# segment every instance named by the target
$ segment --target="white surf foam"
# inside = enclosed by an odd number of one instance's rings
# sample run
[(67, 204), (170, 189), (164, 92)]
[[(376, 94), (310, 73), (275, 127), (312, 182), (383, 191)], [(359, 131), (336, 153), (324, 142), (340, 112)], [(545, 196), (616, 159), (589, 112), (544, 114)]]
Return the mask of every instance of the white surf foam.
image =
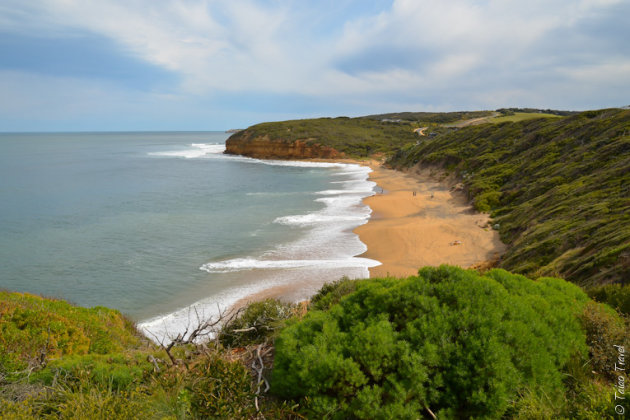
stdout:
[(172, 151), (157, 152), (149, 153), (149, 155), (156, 156), (174, 157), (187, 158), (185, 159), (199, 158), (210, 155), (222, 154), (225, 150), (225, 144), (216, 144), (196, 143), (192, 143), (188, 149)]
[(381, 264), (374, 260), (363, 258), (353, 257), (352, 258), (321, 260), (267, 260), (252, 258), (239, 258), (205, 264), (199, 268), (210, 273), (225, 273), (239, 271), (244, 271), (258, 269), (283, 269), (306, 268), (312, 267), (321, 268), (350, 268), (373, 267)]

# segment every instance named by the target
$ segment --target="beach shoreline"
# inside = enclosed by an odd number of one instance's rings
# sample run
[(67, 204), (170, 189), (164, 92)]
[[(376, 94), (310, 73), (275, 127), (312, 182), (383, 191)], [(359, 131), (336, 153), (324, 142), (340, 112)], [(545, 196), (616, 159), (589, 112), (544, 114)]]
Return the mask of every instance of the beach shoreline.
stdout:
[[(470, 204), (456, 179), (447, 177), (441, 171), (415, 168), (407, 171), (388, 169), (375, 159), (365, 161), (350, 159), (308, 159), (311, 161), (366, 165), (372, 170), (368, 180), (376, 183), (375, 194), (362, 200), (373, 211), (367, 223), (352, 230), (367, 247), (367, 251), (356, 256), (380, 261), (381, 265), (369, 269), (370, 277), (407, 277), (416, 274), (420, 267), (447, 264), (468, 268), (493, 265), (505, 250), (505, 246), (500, 240), (498, 233), (489, 227), (489, 215), (476, 212)], [(257, 293), (240, 298), (230, 309), (235, 310), (252, 302), (267, 299), (294, 300), (288, 298), (296, 292), (290, 284), (269, 288)]]
[(369, 269), (371, 277), (405, 277), (416, 274), (420, 267), (447, 264), (468, 268), (493, 265), (506, 249), (497, 232), (491, 229), (489, 215), (476, 212), (469, 203), (461, 183), (438, 169), (423, 169), (413, 168), (407, 171), (388, 169), (380, 165), (371, 165), (370, 179), (377, 184), (378, 193), (363, 200), (372, 210), (372, 215), (367, 224), (357, 227), (354, 231), (369, 250), (360, 256), (377, 260), (383, 264)]

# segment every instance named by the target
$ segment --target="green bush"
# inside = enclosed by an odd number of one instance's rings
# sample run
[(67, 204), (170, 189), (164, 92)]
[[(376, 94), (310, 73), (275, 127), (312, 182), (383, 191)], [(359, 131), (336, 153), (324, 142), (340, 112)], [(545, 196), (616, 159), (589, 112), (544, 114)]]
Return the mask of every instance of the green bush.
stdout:
[(356, 290), (357, 282), (345, 277), (337, 281), (330, 283), (326, 283), (310, 300), (310, 304), (311, 308), (319, 310), (327, 310), (333, 305), (339, 303), (342, 297)]
[(243, 364), (237, 361), (231, 362), (215, 355), (210, 355), (194, 366), (189, 373), (189, 379), (190, 383), (180, 398), (189, 399), (192, 414), (198, 418), (224, 418), (228, 419), (241, 418), (246, 418), (255, 413), (255, 409), (253, 397), (252, 382), (249, 372)]
[(368, 418), (372, 419), (417, 418), (431, 410), (440, 418), (499, 418), (525, 390), (535, 396), (561, 400), (564, 392), (562, 369), (573, 354), (586, 354), (585, 336), (577, 317), (588, 298), (580, 289), (562, 280), (547, 278), (535, 282), (502, 270), (491, 270), (483, 276), (473, 271), (443, 266), (422, 269), (417, 276), (402, 280), (374, 279), (356, 282), (356, 290), (342, 298), (327, 311), (313, 310), (302, 321), (293, 321), (277, 338), (271, 390), (282, 397), (302, 400), (306, 414), (318, 418)]
[(630, 284), (626, 285), (614, 284), (610, 284), (589, 289), (587, 292), (590, 297), (598, 302), (605, 303), (614, 308), (621, 313), (626, 315), (630, 315)]
[(590, 301), (585, 307), (580, 317), (586, 332), (587, 341), (590, 351), (590, 365), (593, 370), (603, 375), (612, 380), (616, 379), (618, 375), (614, 370), (615, 362), (617, 361), (618, 353), (617, 349), (612, 346), (625, 346), (625, 348), (630, 348), (630, 336), (628, 333), (628, 326), (624, 319), (619, 317), (615, 311), (605, 305)]

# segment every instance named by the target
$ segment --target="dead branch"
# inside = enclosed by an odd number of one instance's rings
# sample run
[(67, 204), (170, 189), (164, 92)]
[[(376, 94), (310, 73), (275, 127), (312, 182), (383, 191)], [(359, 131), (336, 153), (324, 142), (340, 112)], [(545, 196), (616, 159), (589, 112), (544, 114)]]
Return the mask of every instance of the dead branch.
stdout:
[(252, 326), (252, 327), (241, 329), (235, 329), (229, 332), (234, 333), (240, 333), (253, 331), (257, 330), (257, 328), (256, 326)]
[(436, 416), (428, 406), (424, 405), (425, 410), (426, 409), (433, 419), (437, 419), (437, 417)]
[(147, 360), (152, 363), (153, 363), (154, 367), (154, 372), (155, 372), (159, 373), (160, 371), (159, 364), (158, 366), (158, 361), (162, 361), (160, 359), (156, 359), (153, 355), (150, 354), (147, 356)]

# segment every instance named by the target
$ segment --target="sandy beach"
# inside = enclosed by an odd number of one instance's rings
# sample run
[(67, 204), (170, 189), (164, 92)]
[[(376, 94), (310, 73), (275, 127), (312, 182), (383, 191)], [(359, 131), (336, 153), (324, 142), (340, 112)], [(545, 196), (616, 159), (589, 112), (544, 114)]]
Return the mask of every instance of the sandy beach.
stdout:
[(377, 194), (363, 201), (372, 208), (373, 213), (368, 223), (353, 230), (368, 247), (368, 251), (361, 256), (379, 260), (383, 265), (369, 269), (371, 277), (386, 276), (407, 276), (415, 274), (420, 266), (450, 264), (467, 268), (496, 260), (505, 249), (497, 233), (488, 226), (489, 215), (475, 212), (467, 201), (465, 195), (453, 180), (438, 181), (439, 173), (432, 173), (428, 170), (421, 171), (416, 169), (405, 172), (388, 169), (373, 163), (370, 179), (378, 184)]
[[(379, 260), (382, 265), (369, 269), (371, 277), (387, 276), (404, 277), (416, 274), (419, 268), (428, 265), (452, 264), (466, 268), (490, 265), (504, 252), (505, 246), (500, 240), (498, 233), (488, 226), (489, 215), (476, 212), (468, 202), (464, 194), (453, 179), (438, 180), (441, 174), (427, 170), (421, 171), (416, 169), (405, 172), (384, 168), (378, 161), (367, 161), (341, 160), (341, 162), (368, 165), (373, 169), (369, 179), (377, 184), (377, 194), (365, 199), (364, 203), (370, 206), (373, 212), (367, 224), (358, 227), (354, 231), (367, 246), (368, 251), (359, 256)], [(249, 302), (273, 298), (292, 300), (291, 296), (296, 292), (290, 284), (269, 289), (242, 298), (232, 306), (231, 310), (244, 306)]]

